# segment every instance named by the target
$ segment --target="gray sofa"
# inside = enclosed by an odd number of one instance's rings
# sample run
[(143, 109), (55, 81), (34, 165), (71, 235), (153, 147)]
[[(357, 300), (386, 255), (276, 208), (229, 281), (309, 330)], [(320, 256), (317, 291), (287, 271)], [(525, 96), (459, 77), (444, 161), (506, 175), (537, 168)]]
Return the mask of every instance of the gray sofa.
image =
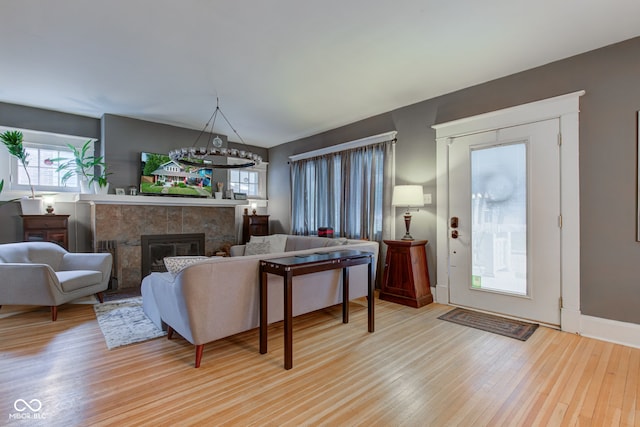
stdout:
[(55, 243), (43, 242), (21, 242), (19, 243), (0, 244), (0, 305), (32, 305), (51, 306), (52, 321), (57, 320), (57, 306), (94, 293), (102, 303), (102, 292), (107, 289), (111, 274), (112, 258), (109, 253), (70, 253)]
[[(211, 258), (191, 265), (176, 273), (152, 273), (142, 280), (143, 308), (148, 317), (159, 327), (168, 326), (169, 332), (175, 331), (196, 347), (196, 368), (200, 363), (204, 344), (254, 328), (259, 327), (259, 260), (302, 254), (350, 249), (374, 253), (374, 266), (378, 255), (378, 243), (360, 240), (332, 239), (309, 236), (279, 235), (280, 239), (286, 239), (285, 248), (275, 247), (276, 252), (263, 254), (245, 255), (246, 246), (236, 246), (231, 248), (232, 257)], [(299, 315), (341, 303), (341, 274), (338, 269), (295, 277), (293, 291), (293, 316)], [(283, 320), (283, 284), (282, 277), (268, 275), (268, 323)], [(367, 265), (350, 267), (350, 298), (354, 299), (368, 295)]]

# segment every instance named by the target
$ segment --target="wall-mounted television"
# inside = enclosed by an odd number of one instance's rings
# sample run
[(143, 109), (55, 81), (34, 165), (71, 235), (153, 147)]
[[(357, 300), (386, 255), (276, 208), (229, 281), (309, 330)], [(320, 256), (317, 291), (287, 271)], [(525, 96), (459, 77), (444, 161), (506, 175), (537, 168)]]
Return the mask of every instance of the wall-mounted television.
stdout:
[(212, 168), (207, 166), (209, 162), (203, 161), (202, 167), (190, 166), (186, 166), (170, 159), (170, 157), (164, 154), (145, 152), (141, 152), (141, 164), (140, 185), (139, 194), (146, 195), (169, 196), (202, 197), (211, 197), (211, 180)]

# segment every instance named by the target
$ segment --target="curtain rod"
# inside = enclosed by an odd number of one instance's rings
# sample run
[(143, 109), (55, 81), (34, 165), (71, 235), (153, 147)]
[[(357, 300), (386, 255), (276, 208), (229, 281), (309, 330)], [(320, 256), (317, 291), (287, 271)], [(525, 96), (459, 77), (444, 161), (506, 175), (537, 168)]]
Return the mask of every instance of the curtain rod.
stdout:
[(396, 139), (397, 131), (388, 132), (348, 142), (343, 143), (320, 149), (289, 156), (289, 161), (296, 161), (318, 156), (329, 154), (365, 146)]

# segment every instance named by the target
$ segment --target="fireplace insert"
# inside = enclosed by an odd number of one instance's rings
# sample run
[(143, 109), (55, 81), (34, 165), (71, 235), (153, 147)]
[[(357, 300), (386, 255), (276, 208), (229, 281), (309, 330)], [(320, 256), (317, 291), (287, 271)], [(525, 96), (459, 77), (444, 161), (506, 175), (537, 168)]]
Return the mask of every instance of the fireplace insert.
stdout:
[(142, 266), (141, 271), (143, 278), (153, 272), (166, 272), (167, 270), (163, 261), (165, 257), (178, 256), (186, 256), (205, 255), (205, 233), (193, 233), (191, 234), (178, 234), (144, 235), (141, 236), (141, 262)]

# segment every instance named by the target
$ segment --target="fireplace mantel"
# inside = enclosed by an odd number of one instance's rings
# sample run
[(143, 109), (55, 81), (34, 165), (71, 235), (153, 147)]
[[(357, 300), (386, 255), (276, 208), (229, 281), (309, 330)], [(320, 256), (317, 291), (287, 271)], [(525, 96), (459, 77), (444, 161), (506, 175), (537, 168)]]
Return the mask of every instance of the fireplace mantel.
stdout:
[(92, 194), (78, 194), (76, 201), (97, 204), (137, 205), (185, 206), (227, 207), (241, 205), (245, 205), (250, 202), (246, 200), (217, 199), (209, 198), (195, 198), (183, 197), (161, 196), (138, 196), (106, 194), (104, 195)]

